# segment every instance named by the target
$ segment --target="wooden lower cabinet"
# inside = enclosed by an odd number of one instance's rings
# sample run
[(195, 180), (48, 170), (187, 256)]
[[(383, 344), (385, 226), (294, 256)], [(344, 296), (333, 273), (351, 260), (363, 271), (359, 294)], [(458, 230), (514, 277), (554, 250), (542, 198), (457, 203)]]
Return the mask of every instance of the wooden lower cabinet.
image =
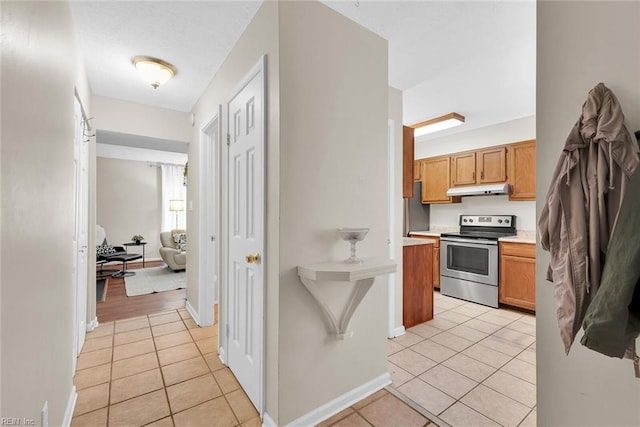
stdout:
[(425, 238), (429, 239), (434, 240), (433, 246), (432, 267), (432, 276), (433, 284), (434, 288), (440, 288), (440, 238), (435, 236), (415, 235), (410, 233), (410, 237), (419, 238)]
[(433, 255), (433, 244), (422, 244), (422, 245), (403, 246), (403, 324), (406, 329), (429, 320), (433, 319), (433, 287), (431, 262)]
[(535, 310), (535, 244), (522, 243), (500, 242), (499, 247), (500, 254), (499, 299), (500, 303), (531, 310)]

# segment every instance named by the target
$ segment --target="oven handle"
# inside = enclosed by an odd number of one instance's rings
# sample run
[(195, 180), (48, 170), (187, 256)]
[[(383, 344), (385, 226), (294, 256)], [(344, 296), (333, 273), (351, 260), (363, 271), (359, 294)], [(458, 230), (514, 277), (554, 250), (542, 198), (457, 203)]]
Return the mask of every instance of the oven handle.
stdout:
[(498, 245), (498, 242), (493, 240), (477, 239), (452, 238), (445, 237), (441, 237), (440, 241), (442, 242), (443, 241), (455, 243), (467, 243), (481, 245)]

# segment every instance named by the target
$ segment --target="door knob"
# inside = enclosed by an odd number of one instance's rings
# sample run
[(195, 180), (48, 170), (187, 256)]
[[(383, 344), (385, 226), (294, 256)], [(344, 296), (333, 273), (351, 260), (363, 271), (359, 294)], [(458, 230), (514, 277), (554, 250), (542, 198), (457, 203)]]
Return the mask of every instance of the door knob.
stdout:
[(260, 261), (260, 256), (258, 253), (254, 253), (246, 256), (245, 255), (245, 259), (247, 263), (251, 263), (258, 264)]

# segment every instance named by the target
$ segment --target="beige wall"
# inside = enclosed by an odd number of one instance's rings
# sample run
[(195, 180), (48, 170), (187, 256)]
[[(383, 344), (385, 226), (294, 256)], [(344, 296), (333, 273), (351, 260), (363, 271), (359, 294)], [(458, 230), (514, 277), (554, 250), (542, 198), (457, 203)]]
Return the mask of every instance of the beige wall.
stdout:
[(536, 116), (529, 116), (500, 123), (494, 125), (441, 137), (433, 137), (428, 140), (422, 140), (415, 143), (415, 159), (445, 155), (452, 153), (478, 149), (493, 146), (536, 138)]
[[(347, 257), (348, 245), (338, 239), (335, 229), (341, 226), (359, 224), (372, 227), (372, 231), (360, 247), (364, 256), (386, 256), (388, 235), (387, 166), (387, 45), (385, 41), (320, 4), (313, 2), (265, 2), (194, 108), (196, 120), (189, 149), (190, 163), (189, 195), (199, 194), (199, 128), (222, 106), (222, 135), (226, 134), (227, 121), (225, 104), (239, 81), (257, 62), (262, 54), (267, 54), (267, 169), (266, 246), (266, 413), (280, 425), (284, 425), (339, 396), (386, 372), (387, 296), (386, 281), (375, 284), (353, 319), (354, 339), (339, 342), (328, 335), (320, 309), (298, 279), (295, 268), (298, 264)], [(192, 269), (188, 279), (188, 300), (196, 308), (199, 288), (197, 272)], [(188, 213), (190, 232), (197, 235), (200, 201), (194, 198), (194, 210)], [(224, 189), (226, 145), (222, 145), (221, 157)], [(188, 252), (190, 265), (197, 263), (198, 250)], [(219, 279), (224, 282), (224, 267)], [(224, 240), (224, 229), (218, 234)], [(315, 53), (309, 56), (310, 45)]]
[(138, 135), (178, 141), (189, 141), (191, 130), (189, 119), (189, 113), (135, 103), (102, 96), (93, 95), (92, 100), (92, 112), (95, 116), (94, 124), (97, 129), (105, 130), (127, 134)]
[(340, 342), (329, 334), (321, 309), (300, 281), (296, 271), (297, 265), (348, 258), (348, 244), (340, 240), (336, 229), (343, 226), (371, 227), (368, 236), (357, 246), (360, 256), (388, 257), (388, 157), (387, 138), (388, 106), (387, 41), (318, 2), (282, 2), (279, 11), (280, 45), (280, 231), (279, 373), (279, 424), (284, 425), (351, 390), (387, 372), (386, 347), (388, 306), (387, 277), (376, 282), (353, 316), (350, 327), (355, 332), (352, 338)]
[(393, 135), (394, 147), (393, 152), (395, 168), (393, 178), (395, 192), (393, 201), (391, 204), (391, 209), (393, 213), (393, 228), (390, 230), (394, 246), (392, 258), (395, 259), (398, 265), (398, 273), (389, 276), (389, 280), (393, 283), (393, 305), (394, 309), (393, 318), (389, 327), (389, 336), (394, 336), (399, 332), (403, 330), (403, 305), (402, 298), (403, 280), (401, 266), (402, 266), (403, 252), (402, 242), (403, 228), (404, 203), (402, 198), (403, 156), (403, 133), (402, 116), (403, 112), (402, 99), (402, 91), (389, 86), (388, 97), (388, 119), (393, 121)]
[[(277, 420), (278, 414), (278, 293), (279, 185), (279, 134), (280, 124), (279, 85), (278, 2), (266, 1), (260, 8), (197, 103), (194, 107), (196, 122), (192, 130), (189, 152), (189, 177), (187, 190), (189, 201), (193, 203), (193, 209), (186, 212), (190, 236), (189, 240), (188, 263), (191, 267), (198, 265), (199, 255), (198, 245), (200, 200), (195, 195), (199, 194), (200, 165), (199, 150), (200, 127), (208, 122), (218, 110), (218, 105), (223, 105), (221, 121), (223, 135), (227, 134), (227, 117), (226, 104), (239, 82), (260, 59), (263, 54), (267, 55), (266, 64), (267, 87), (266, 92), (267, 111), (266, 184), (266, 251), (269, 255), (265, 260), (266, 279), (265, 288), (266, 308), (265, 316), (266, 338), (266, 409), (270, 416)], [(197, 311), (199, 300), (199, 273), (197, 268), (190, 268), (187, 277), (187, 300)], [(221, 161), (221, 189), (225, 188), (227, 145), (222, 143), (220, 155)], [(218, 281), (221, 285), (224, 281), (225, 267), (223, 262)], [(222, 305), (220, 309), (221, 328), (225, 328), (223, 320), (226, 314)], [(218, 242), (224, 242), (225, 228), (218, 231)], [(222, 211), (221, 223), (226, 224), (226, 214)], [(220, 297), (224, 300), (225, 296), (222, 292)]]
[[(581, 107), (590, 89), (600, 82), (604, 82), (617, 96), (633, 131), (640, 129), (640, 31), (638, 24), (640, 17), (640, 2), (538, 2), (537, 85), (537, 151), (538, 213), (543, 206), (553, 171), (569, 131), (581, 114)], [(555, 318), (555, 302), (552, 285), (544, 279), (550, 256), (539, 247), (537, 253), (537, 378), (538, 426), (640, 426), (640, 381), (633, 377), (632, 363), (604, 356), (583, 347), (577, 339), (568, 356), (564, 354)]]
[(72, 30), (73, 26), (68, 4), (60, 2), (2, 2), (2, 46), (1, 85), (2, 89), (1, 162), (1, 251), (0, 288), (2, 297), (0, 310), (1, 374), (1, 417), (26, 417), (40, 423), (40, 412), (46, 400), (49, 408), (49, 425), (61, 425), (72, 390), (73, 320), (74, 315), (72, 273), (73, 198), (73, 141), (74, 131), (73, 108), (74, 87), (78, 90), (87, 111), (89, 90), (82, 72)]
[[(97, 224), (104, 226), (108, 241), (112, 245), (120, 245), (131, 241), (131, 237), (135, 234), (143, 235), (147, 244), (145, 249), (146, 253), (146, 260), (160, 259), (159, 253), (160, 243), (159, 233), (167, 230), (161, 230), (161, 177), (160, 168), (145, 162), (98, 157), (97, 162), (96, 176)], [(142, 253), (140, 248), (129, 248), (131, 253)]]

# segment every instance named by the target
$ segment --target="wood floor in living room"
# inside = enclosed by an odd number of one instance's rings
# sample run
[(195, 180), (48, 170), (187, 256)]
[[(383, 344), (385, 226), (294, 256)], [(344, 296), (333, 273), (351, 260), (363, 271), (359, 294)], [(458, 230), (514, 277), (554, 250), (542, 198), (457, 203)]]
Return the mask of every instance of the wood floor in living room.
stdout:
[[(105, 301), (98, 301), (96, 305), (96, 315), (99, 323), (103, 323), (112, 321), (125, 319), (182, 308), (185, 306), (186, 296), (186, 289), (180, 289), (130, 297), (126, 296), (125, 283), (126, 278), (118, 278), (108, 277), (108, 281), (106, 287), (106, 297)], [(145, 268), (157, 267), (163, 265), (163, 261), (149, 261), (145, 263)], [(133, 271), (142, 268), (142, 263), (129, 263), (126, 268)]]

